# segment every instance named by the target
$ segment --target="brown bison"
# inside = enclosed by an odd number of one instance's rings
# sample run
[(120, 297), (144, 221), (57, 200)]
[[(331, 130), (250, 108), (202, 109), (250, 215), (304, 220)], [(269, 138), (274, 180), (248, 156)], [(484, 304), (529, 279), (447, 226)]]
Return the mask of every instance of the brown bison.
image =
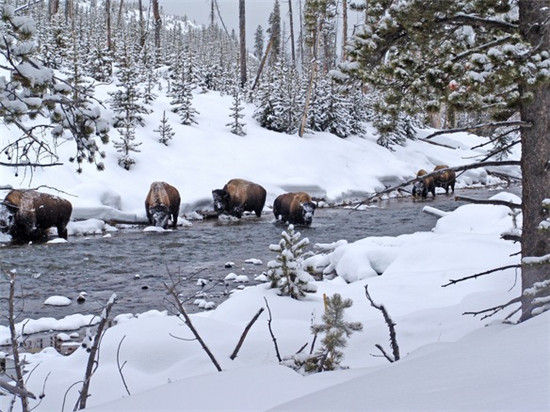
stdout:
[(223, 189), (217, 189), (212, 191), (214, 204), (214, 208), (218, 215), (224, 213), (241, 218), (244, 211), (251, 211), (255, 212), (256, 216), (260, 217), (264, 207), (266, 198), (266, 191), (262, 186), (242, 179), (232, 179), (225, 185)]
[(164, 229), (167, 228), (170, 217), (172, 218), (172, 227), (176, 229), (179, 212), (181, 199), (178, 190), (174, 187), (164, 182), (152, 182), (149, 192), (145, 201), (145, 208), (147, 217), (150, 225), (158, 226)]
[(62, 198), (33, 190), (18, 190), (16, 189), (9, 192), (2, 203), (2, 209), (0, 212), (0, 229), (10, 234), (14, 242), (22, 242), (35, 241), (43, 239), (47, 236), (47, 230), (51, 227), (56, 227), (59, 237), (67, 239), (67, 231), (66, 227), (70, 219), (72, 211), (72, 206), (70, 202)]
[[(450, 186), (454, 194), (455, 183), (456, 179), (456, 175), (455, 171), (451, 170), (444, 170), (436, 175), (434, 181), (435, 179), (435, 186), (444, 188), (447, 194)], [(450, 167), (446, 165), (439, 165), (434, 168), (434, 172), (444, 169), (448, 169)]]
[(273, 212), (276, 218), (289, 223), (309, 226), (312, 222), (313, 217), (316, 206), (312, 201), (311, 197), (306, 192), (285, 193), (276, 198), (273, 205)]
[[(412, 192), (413, 196), (422, 196), (422, 198), (427, 198), (428, 193), (431, 192), (434, 198), (435, 196), (435, 185), (433, 176), (429, 176), (418, 181), (413, 184)], [(423, 168), (417, 172), (417, 177), (419, 178), (423, 176), (428, 174)]]

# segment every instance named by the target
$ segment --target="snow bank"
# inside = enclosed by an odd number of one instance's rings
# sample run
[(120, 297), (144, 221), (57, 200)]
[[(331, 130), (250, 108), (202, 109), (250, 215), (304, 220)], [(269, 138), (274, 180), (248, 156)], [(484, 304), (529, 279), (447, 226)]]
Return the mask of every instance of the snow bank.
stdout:
[(83, 221), (71, 221), (67, 226), (68, 235), (71, 236), (98, 235), (102, 234), (106, 232), (112, 232), (118, 229), (106, 223), (102, 220), (96, 219), (88, 219)]
[[(153, 112), (145, 118), (146, 126), (136, 129), (136, 138), (142, 142), (134, 168), (129, 172), (117, 166), (117, 154), (113, 145), (117, 132), (112, 129), (110, 142), (100, 147), (106, 152), (105, 171), (98, 172), (94, 165), (84, 164), (82, 173), (76, 174), (75, 165), (67, 161), (74, 153), (72, 145), (61, 145), (58, 150), (63, 166), (36, 170), (31, 174), (14, 175), (14, 170), (0, 169), (0, 181), (15, 187), (34, 187), (44, 184), (56, 187), (74, 195), (68, 198), (73, 205), (73, 220), (81, 220), (93, 218), (128, 223), (147, 223), (143, 203), (152, 181), (166, 181), (178, 188), (182, 199), (181, 214), (211, 207), (211, 190), (222, 187), (229, 179), (239, 177), (261, 183), (268, 191), (267, 205), (271, 205), (275, 197), (288, 190), (305, 190), (334, 201), (358, 196), (413, 177), (419, 169), (432, 170), (437, 164), (458, 165), (465, 163), (463, 159), (484, 153), (482, 149), (470, 150), (472, 146), (485, 142), (486, 138), (463, 133), (436, 138), (452, 140), (455, 150), (419, 141), (409, 141), (405, 147), (395, 147), (395, 151), (390, 151), (376, 144), (375, 130), (370, 127), (364, 138), (353, 136), (345, 139), (326, 133), (317, 133), (301, 138), (295, 135), (282, 134), (260, 128), (252, 117), (253, 107), (247, 104), (244, 112), (248, 135), (243, 137), (231, 134), (227, 126), (231, 96), (221, 96), (217, 93), (195, 94), (193, 103), (200, 113), (197, 126), (180, 125), (177, 115), (171, 112), (168, 98), (165, 94), (167, 88), (165, 83), (152, 107)], [(168, 147), (158, 143), (155, 131), (165, 110), (176, 135)], [(497, 181), (482, 169), (465, 172), (459, 179), (458, 187), (474, 183), (489, 183)], [(5, 144), (8, 138), (17, 136), (18, 130), (0, 124), (0, 142)], [(105, 102), (114, 85), (99, 85), (95, 97)], [(431, 131), (421, 131), (421, 136)]]

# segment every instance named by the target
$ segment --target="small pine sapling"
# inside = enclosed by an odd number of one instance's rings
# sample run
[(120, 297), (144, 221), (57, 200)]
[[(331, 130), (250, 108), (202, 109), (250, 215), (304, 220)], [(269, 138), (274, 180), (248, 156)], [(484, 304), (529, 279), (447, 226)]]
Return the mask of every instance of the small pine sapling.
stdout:
[(244, 114), (241, 112), (244, 110), (244, 106), (242, 104), (242, 93), (240, 87), (235, 87), (233, 95), (233, 103), (231, 109), (230, 118), (233, 120), (229, 123), (225, 125), (230, 127), (231, 133), (235, 134), (239, 136), (243, 136), (247, 134), (244, 130), (244, 126), (247, 125), (241, 120), (244, 118)]
[(163, 111), (163, 116), (160, 123), (159, 128), (154, 130), (159, 136), (158, 141), (163, 144), (167, 146), (175, 134), (172, 127), (168, 122), (165, 111)]
[(294, 232), (294, 225), (289, 225), (287, 231), (282, 231), (282, 237), (279, 243), (270, 245), (270, 250), (278, 253), (277, 259), (268, 262), (269, 269), (267, 273), (270, 283), (270, 287), (273, 288), (279, 287), (281, 296), (289, 296), (295, 299), (299, 299), (309, 292), (316, 292), (316, 286), (311, 280), (311, 276), (303, 269), (303, 256), (305, 248), (310, 244), (308, 238), (300, 239), (301, 235), (300, 232)]
[(119, 166), (127, 170), (129, 170), (135, 163), (135, 159), (131, 155), (132, 152), (141, 152), (138, 149), (142, 142), (135, 142), (135, 127), (132, 121), (128, 119), (123, 119), (123, 125), (117, 129), (121, 136), (119, 140), (114, 142), (114, 146), (120, 154), (118, 161)]
[(324, 295), (325, 311), (323, 315), (321, 324), (313, 324), (310, 329), (315, 336), (325, 335), (321, 341), (322, 346), (312, 355), (296, 355), (284, 361), (284, 364), (296, 370), (307, 374), (312, 373), (342, 369), (341, 363), (343, 359), (344, 355), (341, 349), (345, 347), (347, 343), (347, 339), (353, 332), (362, 330), (362, 324), (359, 322), (348, 322), (344, 320), (344, 314), (345, 310), (351, 307), (354, 302), (350, 299), (345, 299), (339, 294), (335, 294), (329, 298)]

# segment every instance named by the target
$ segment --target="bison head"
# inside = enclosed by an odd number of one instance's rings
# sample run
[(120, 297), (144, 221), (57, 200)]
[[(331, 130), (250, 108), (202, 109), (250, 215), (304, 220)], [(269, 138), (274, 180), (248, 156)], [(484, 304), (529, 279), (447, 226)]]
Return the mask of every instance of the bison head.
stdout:
[(15, 220), (15, 214), (17, 211), (17, 207), (5, 202), (0, 202), (0, 231), (4, 233), (8, 232), (13, 225)]
[(415, 182), (413, 186), (413, 195), (419, 196), (423, 196), (427, 189), (425, 182), (422, 180), (418, 180), (420, 181)]
[(227, 208), (229, 204), (230, 198), (230, 196), (228, 192), (222, 189), (217, 189), (212, 191), (213, 200), (214, 204), (214, 209), (216, 213), (220, 214), (224, 212)]
[(170, 215), (170, 211), (167, 205), (159, 205), (158, 206), (150, 207), (149, 209), (149, 213), (152, 217), (153, 222), (155, 226), (165, 229), (167, 228)]
[(315, 203), (311, 202), (301, 203), (302, 217), (304, 224), (309, 226), (312, 222), (312, 221), (316, 207)]

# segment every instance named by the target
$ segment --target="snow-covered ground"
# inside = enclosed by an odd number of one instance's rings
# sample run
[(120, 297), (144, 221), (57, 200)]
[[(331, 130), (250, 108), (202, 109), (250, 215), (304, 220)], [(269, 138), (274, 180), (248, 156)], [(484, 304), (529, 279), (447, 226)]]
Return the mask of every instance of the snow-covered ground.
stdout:
[[(471, 157), (483, 152), (469, 148), (484, 141), (481, 137), (464, 133), (450, 136), (438, 136), (433, 140), (458, 148), (455, 150), (418, 141), (409, 141), (405, 147), (396, 147), (393, 152), (376, 144), (376, 137), (371, 127), (365, 138), (353, 137), (342, 139), (327, 133), (315, 133), (304, 138), (269, 131), (260, 127), (252, 117), (253, 105), (247, 105), (245, 111), (247, 136), (242, 137), (231, 134), (227, 126), (231, 97), (217, 93), (195, 94), (194, 105), (200, 113), (194, 126), (182, 126), (176, 114), (170, 112), (170, 99), (165, 96), (166, 85), (163, 81), (163, 90), (152, 106), (153, 112), (145, 118), (146, 126), (135, 131), (142, 144), (135, 156), (137, 163), (131, 171), (126, 171), (117, 165), (117, 154), (112, 144), (118, 139), (118, 131), (111, 130), (109, 143), (101, 147), (107, 154), (105, 161), (106, 170), (98, 172), (93, 165), (85, 164), (81, 175), (75, 172), (76, 166), (67, 160), (74, 154), (72, 142), (66, 142), (57, 149), (64, 166), (35, 170), (32, 174), (20, 172), (17, 177), (11, 168), (0, 168), (0, 183), (19, 187), (53, 186), (75, 196), (61, 195), (71, 201), (74, 208), (72, 218), (76, 220), (93, 218), (131, 222), (145, 221), (144, 201), (151, 183), (158, 180), (165, 181), (179, 189), (182, 199), (182, 214), (196, 208), (211, 207), (211, 190), (222, 187), (231, 178), (245, 178), (263, 185), (268, 191), (267, 205), (271, 205), (275, 197), (285, 191), (306, 189), (313, 195), (335, 200), (377, 190), (411, 177), (421, 168), (431, 171), (438, 163), (454, 166), (471, 162)], [(176, 133), (168, 147), (161, 145), (154, 131), (158, 126), (164, 110)], [(467, 172), (460, 177), (458, 186), (477, 182), (486, 183), (494, 180), (482, 169)], [(100, 101), (107, 102), (114, 85), (102, 85), (97, 88), (96, 95)], [(16, 133), (0, 125), (0, 144)], [(420, 131), (419, 136), (426, 136), (429, 131)]]
[[(180, 340), (169, 335), (189, 339), (191, 334), (181, 319), (155, 311), (141, 316), (119, 316), (117, 325), (108, 329), (102, 341), (99, 366), (92, 380), (88, 406), (95, 411), (200, 409), (205, 410), (329, 409), (334, 410), (548, 410), (550, 406), (550, 314), (546, 313), (518, 326), (498, 322), (518, 306), (512, 306), (494, 319), (482, 320), (461, 314), (506, 302), (520, 293), (520, 282), (513, 269), (443, 288), (448, 280), (517, 261), (519, 245), (500, 239), (499, 234), (513, 226), (505, 206), (466, 205), (440, 218), (434, 230), (396, 237), (370, 238), (351, 243), (340, 242), (313, 260), (323, 267), (330, 263), (340, 276), (316, 282), (318, 291), (299, 301), (279, 296), (263, 284), (238, 291), (214, 310), (191, 315), (192, 321), (225, 371), (218, 373), (197, 342)], [(267, 313), (263, 313), (251, 329), (235, 361), (228, 359), (245, 326), (268, 298), (273, 316), (273, 328), (283, 357), (294, 354), (303, 344), (312, 340), (310, 329), (312, 318), (318, 323), (324, 310), (323, 295), (335, 293), (354, 300), (353, 306), (345, 312), (347, 320), (363, 322), (363, 330), (352, 335), (346, 348), (343, 362), (349, 369), (304, 376), (278, 364), (267, 326)], [(29, 380), (29, 390), (40, 393), (45, 376), (50, 373), (44, 399), (38, 410), (60, 410), (65, 392), (70, 385), (82, 379), (88, 353), (82, 348), (65, 358), (51, 348), (27, 357), (29, 370), (39, 363)], [(380, 312), (371, 307), (365, 298), (365, 283), (374, 301), (385, 305), (396, 324), (401, 361), (391, 364), (376, 354), (375, 343), (388, 347), (388, 331)], [(116, 358), (117, 348), (123, 338), (120, 355), (131, 396), (126, 395), (118, 370)], [(67, 394), (67, 405), (75, 405), (77, 387)], [(520, 201), (512, 194), (498, 194), (496, 198)], [(4, 409), (9, 401), (0, 396), (0, 409)]]

